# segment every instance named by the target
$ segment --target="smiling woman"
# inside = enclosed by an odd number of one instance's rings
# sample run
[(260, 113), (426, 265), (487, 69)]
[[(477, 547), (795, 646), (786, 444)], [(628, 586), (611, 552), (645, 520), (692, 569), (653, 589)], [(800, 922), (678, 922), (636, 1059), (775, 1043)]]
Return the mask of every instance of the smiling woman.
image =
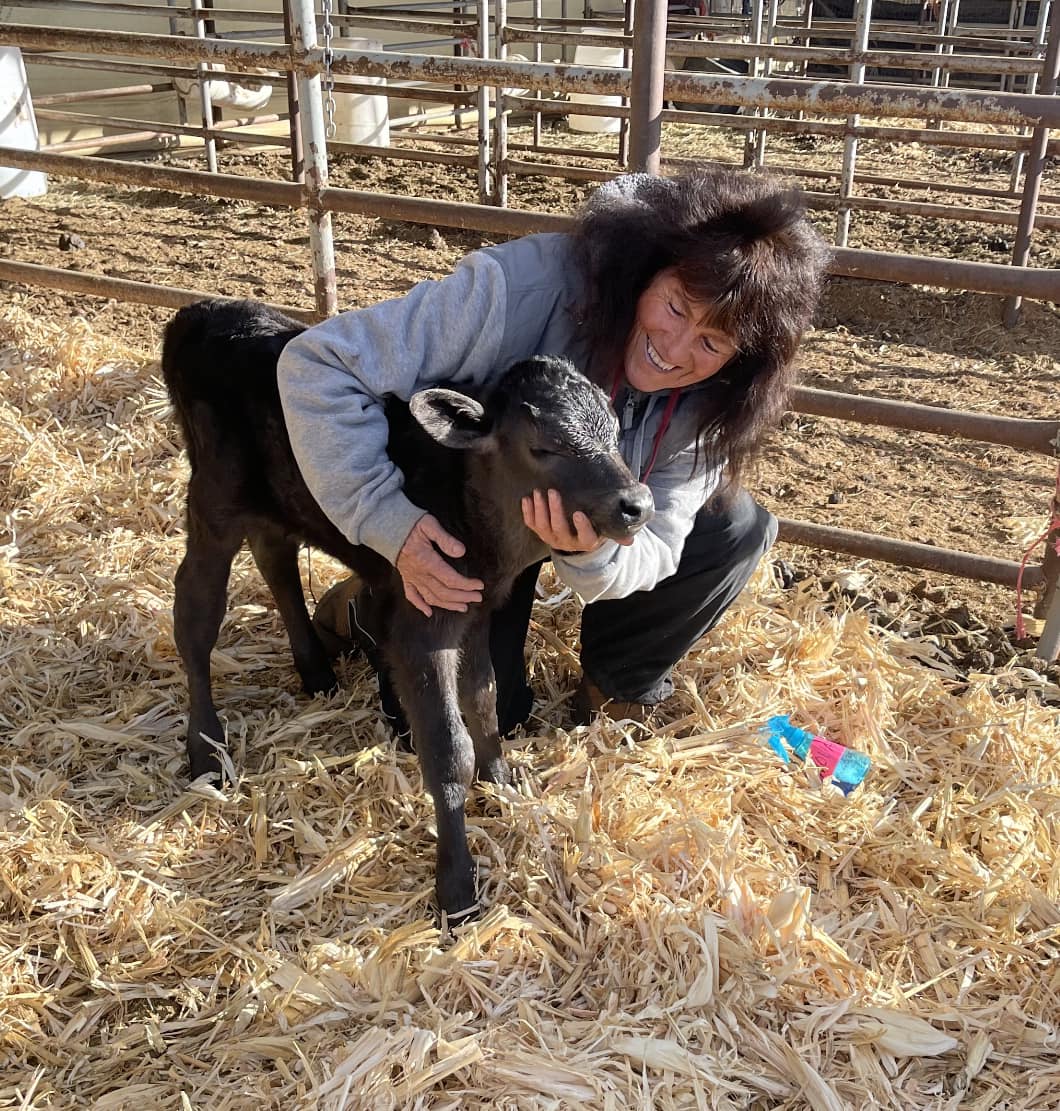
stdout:
[[(481, 602), (480, 569), (450, 563), (464, 556), (466, 537), (455, 536), (406, 496), (402, 476), (387, 455), (381, 400), (442, 384), (489, 394), (504, 366), (537, 354), (565, 355), (608, 393), (619, 417), (619, 450), (634, 475), (651, 489), (655, 516), (628, 542), (602, 538), (583, 514), (569, 513), (556, 489), (539, 489), (522, 496), (523, 521), (548, 546), (558, 576), (586, 602), (581, 632), (583, 676), (574, 714), (579, 721), (610, 699), (624, 716), (642, 716), (672, 693), (671, 668), (734, 600), (774, 538), (777, 522), (737, 486), (742, 466), (784, 407), (796, 347), (814, 311), (828, 250), (806, 220), (798, 194), (760, 175), (694, 172), (670, 180), (632, 174), (598, 188), (579, 215), (573, 234), (534, 235), (472, 253), (444, 281), (421, 283), (400, 299), (338, 316), (297, 336), (280, 357), (279, 385), (294, 451), (306, 482), (328, 516), (351, 541), (374, 548), (398, 568), (408, 602), (430, 620), (435, 609), (462, 611)], [(525, 720), (533, 706), (522, 659), (538, 566), (515, 581), (509, 602), (493, 614), (491, 640), (501, 732)], [(317, 611), (317, 627), (353, 646), (348, 614), (356, 612), (357, 585), (350, 580), (326, 595)], [(379, 677), (384, 707), (401, 728), (385, 670)]]

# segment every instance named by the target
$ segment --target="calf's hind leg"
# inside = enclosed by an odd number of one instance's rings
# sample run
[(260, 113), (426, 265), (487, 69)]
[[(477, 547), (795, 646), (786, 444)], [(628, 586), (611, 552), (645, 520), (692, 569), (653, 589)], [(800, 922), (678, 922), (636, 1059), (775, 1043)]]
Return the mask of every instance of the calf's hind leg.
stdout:
[(490, 653), (488, 615), (487, 620), (469, 631), (460, 660), (460, 683), (461, 705), (474, 745), (477, 777), (485, 782), (508, 784), (511, 780), (511, 773), (502, 751), (498, 728), (496, 680)]
[(195, 779), (206, 772), (220, 776), (222, 769), (214, 747), (204, 737), (223, 744), (224, 734), (213, 703), (210, 678), (210, 657), (225, 613), (227, 586), (232, 562), (243, 540), (242, 525), (234, 524), (223, 531), (212, 530), (189, 508), (187, 550), (175, 578), (174, 617), (174, 638), (186, 672), (189, 695), (187, 746), (191, 777)]
[(306, 606), (298, 566), (298, 543), (277, 526), (256, 524), (249, 532), (249, 544), (256, 563), (276, 602), (287, 632), (296, 666), (307, 694), (311, 695), (333, 691), (338, 684), (325, 649), (312, 625)]

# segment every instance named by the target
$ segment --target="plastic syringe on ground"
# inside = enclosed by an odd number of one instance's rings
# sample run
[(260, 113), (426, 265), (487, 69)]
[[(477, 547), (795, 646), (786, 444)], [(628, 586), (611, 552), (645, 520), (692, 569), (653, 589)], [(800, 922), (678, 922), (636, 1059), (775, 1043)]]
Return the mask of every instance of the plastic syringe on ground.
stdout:
[(787, 715), (779, 715), (769, 718), (761, 730), (770, 748), (786, 763), (791, 763), (792, 757), (804, 760), (809, 757), (820, 772), (822, 781), (829, 780), (846, 795), (850, 794), (864, 779), (871, 766), (869, 757), (843, 745), (796, 727)]

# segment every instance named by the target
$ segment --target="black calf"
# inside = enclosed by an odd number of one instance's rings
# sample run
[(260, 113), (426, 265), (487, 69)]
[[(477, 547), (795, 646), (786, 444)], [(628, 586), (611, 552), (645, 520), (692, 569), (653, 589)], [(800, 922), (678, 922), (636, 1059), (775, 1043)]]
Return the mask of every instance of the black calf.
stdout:
[(187, 673), (190, 703), (187, 744), (192, 777), (220, 771), (215, 748), (224, 738), (211, 695), (210, 658), (224, 613), (231, 562), (245, 539), (280, 609), (303, 686), (310, 695), (335, 688), (335, 675), (306, 610), (297, 564), (297, 546), (304, 541), (327, 552), (357, 572), (367, 585), (358, 601), (358, 621), (382, 652), (407, 717), (427, 786), (435, 803), (438, 831), (437, 892), (439, 907), (450, 915), (465, 910), (475, 902), (474, 870), (465, 835), (464, 803), (473, 775), (500, 784), (510, 778), (497, 731), (494, 679), (488, 646), (489, 614), (506, 599), (516, 575), (547, 552), (521, 520), (520, 498), (535, 489), (558, 488), (569, 511), (585, 511), (599, 534), (621, 540), (638, 530), (653, 514), (650, 490), (635, 481), (617, 452), (617, 423), (604, 394), (564, 360), (542, 356), (514, 365), (481, 401), (451, 390), (431, 389), (415, 395), (408, 406), (388, 398), (389, 454), (405, 476), (405, 492), (467, 546), (458, 568), (485, 581), (483, 602), (462, 614), (438, 610), (428, 619), (406, 601), (398, 572), (373, 550), (351, 544), (327, 518), (306, 487), (291, 451), (276, 385), (276, 360), (285, 343), (303, 328), (295, 321), (253, 302), (206, 301), (181, 310), (166, 329), (162, 363), (164, 378), (183, 430), (192, 470), (188, 491), (187, 552), (175, 578), (175, 640)]

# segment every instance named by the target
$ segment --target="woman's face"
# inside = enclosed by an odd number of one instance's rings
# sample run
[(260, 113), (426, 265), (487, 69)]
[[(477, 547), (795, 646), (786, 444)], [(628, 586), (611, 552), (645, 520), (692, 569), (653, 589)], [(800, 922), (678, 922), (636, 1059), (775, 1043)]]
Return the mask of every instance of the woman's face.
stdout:
[(639, 298), (634, 323), (625, 352), (625, 371), (627, 383), (639, 391), (650, 392), (692, 385), (716, 375), (736, 353), (737, 349), (732, 339), (710, 323), (712, 305), (690, 298), (672, 267), (659, 272)]

